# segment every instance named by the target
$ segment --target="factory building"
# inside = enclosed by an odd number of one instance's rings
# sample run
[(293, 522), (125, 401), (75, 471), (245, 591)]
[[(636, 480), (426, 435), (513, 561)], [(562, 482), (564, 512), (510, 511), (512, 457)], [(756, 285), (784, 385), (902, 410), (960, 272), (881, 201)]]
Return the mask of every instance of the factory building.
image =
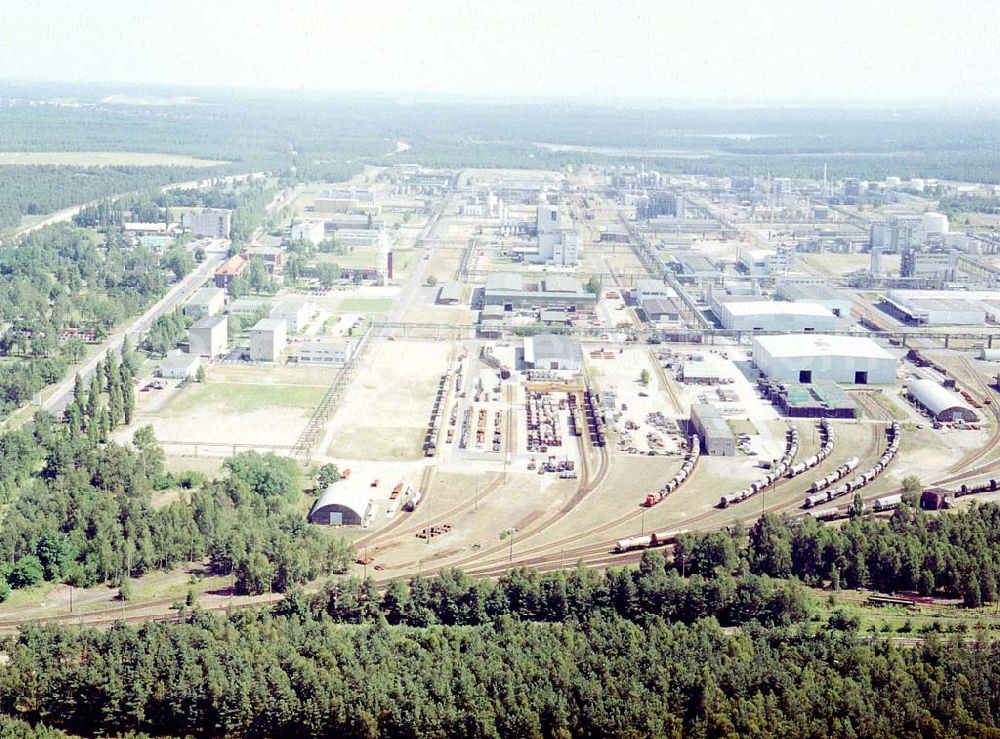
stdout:
[(975, 411), (957, 394), (928, 379), (915, 379), (910, 382), (907, 387), (908, 396), (910, 400), (923, 409), (936, 420), (942, 422), (964, 421), (969, 422), (975, 421), (977, 417)]
[(995, 315), (1000, 309), (1000, 296), (994, 291), (902, 290), (891, 290), (883, 298), (883, 302), (890, 312), (906, 322), (918, 325), (984, 325), (988, 314)]
[(632, 291), (636, 303), (641, 303), (643, 300), (651, 298), (665, 298), (674, 297), (674, 292), (661, 281), (647, 278), (637, 279)]
[(691, 405), (690, 425), (692, 431), (698, 435), (702, 445), (703, 452), (711, 456), (734, 456), (736, 452), (736, 441), (732, 431), (717, 408), (709, 404), (696, 403)]
[(228, 324), (226, 316), (212, 316), (202, 318), (192, 325), (188, 331), (189, 353), (202, 356), (215, 357), (225, 353), (228, 348)]
[(580, 371), (582, 365), (582, 352), (579, 342), (569, 337), (555, 334), (541, 334), (524, 338), (524, 362), (528, 367), (536, 369)]
[(756, 366), (771, 380), (808, 384), (818, 381), (859, 384), (886, 385), (895, 383), (897, 359), (869, 338), (812, 334), (780, 334), (753, 337), (753, 356)]
[(831, 311), (820, 305), (809, 303), (796, 303), (765, 300), (740, 300), (730, 301), (722, 300), (713, 295), (711, 299), (713, 310), (724, 328), (732, 330), (770, 332), (830, 332), (836, 330), (837, 318)]
[(640, 307), (646, 321), (651, 322), (671, 322), (675, 323), (680, 321), (681, 313), (680, 309), (673, 299), (667, 298), (651, 297), (641, 301)]
[(903, 252), (901, 259), (900, 276), (905, 277), (924, 278), (940, 283), (956, 281), (958, 273), (958, 252), (950, 250), (918, 251), (911, 248)]
[(225, 290), (215, 287), (205, 287), (197, 291), (183, 308), (184, 315), (192, 317), (196, 319), (208, 316), (213, 316), (219, 313), (225, 305), (226, 295)]
[(778, 284), (776, 291), (777, 295), (783, 299), (795, 303), (805, 303), (818, 305), (825, 308), (838, 318), (844, 318), (850, 316), (850, 300), (841, 292), (825, 284), (803, 284), (783, 281)]
[(720, 279), (722, 274), (712, 261), (703, 255), (692, 254), (690, 255), (682, 255), (675, 257), (680, 267), (680, 277), (685, 278), (692, 279), (696, 281), (707, 280), (715, 281)]
[(557, 205), (540, 204), (538, 208), (536, 222), (538, 245), (537, 259), (530, 259), (538, 262), (570, 267), (578, 265), (580, 246), (579, 235), (569, 218), (563, 218)]
[(251, 329), (249, 350), (251, 360), (274, 362), (285, 348), (287, 343), (287, 326), (286, 321), (268, 318), (257, 322)]
[(183, 213), (181, 217), (181, 227), (191, 231), (194, 235), (199, 236), (224, 239), (229, 238), (231, 223), (231, 211), (222, 209), (205, 209), (198, 211), (191, 211)]
[(563, 275), (548, 275), (534, 291), (526, 289), (519, 274), (513, 273), (492, 273), (488, 275), (484, 295), (484, 305), (502, 305), (507, 311), (524, 310), (537, 311), (544, 308), (560, 307), (572, 310), (593, 310), (597, 299), (592, 293), (585, 291), (577, 280)]
[(756, 277), (785, 273), (793, 269), (795, 262), (795, 252), (793, 248), (786, 246), (780, 246), (774, 251), (755, 249), (741, 249), (738, 260), (738, 267), (746, 274)]

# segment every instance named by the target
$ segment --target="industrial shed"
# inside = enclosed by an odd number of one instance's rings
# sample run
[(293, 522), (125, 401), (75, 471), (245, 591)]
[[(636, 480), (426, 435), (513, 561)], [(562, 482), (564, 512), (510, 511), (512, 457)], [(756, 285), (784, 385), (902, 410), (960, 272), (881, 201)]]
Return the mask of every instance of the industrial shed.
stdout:
[(553, 334), (540, 334), (535, 336), (524, 338), (524, 363), (530, 367), (538, 369), (567, 370), (577, 371), (581, 369), (582, 363), (582, 349), (576, 340), (565, 336)]
[(691, 405), (690, 424), (694, 432), (698, 434), (704, 453), (713, 456), (734, 456), (736, 452), (736, 441), (731, 429), (717, 408), (709, 404), (696, 403)]
[(462, 299), (463, 292), (462, 285), (456, 282), (446, 282), (439, 290), (437, 302), (441, 304), (458, 304)]
[(975, 411), (957, 394), (928, 379), (918, 379), (910, 381), (907, 388), (909, 399), (925, 410), (936, 420), (943, 422), (948, 422), (960, 420), (968, 422), (975, 421), (977, 417)]
[(789, 282), (782, 282), (777, 286), (776, 293), (785, 300), (795, 303), (807, 303), (819, 305), (827, 309), (837, 317), (848, 317), (850, 313), (850, 301), (846, 294), (825, 284), (816, 284)]
[(809, 303), (796, 303), (781, 301), (760, 300), (752, 301), (724, 301), (713, 298), (712, 307), (723, 327), (730, 330), (783, 332), (788, 331), (811, 332), (828, 332), (836, 330), (837, 318), (831, 311), (820, 305)]
[(996, 298), (996, 291), (920, 290), (891, 290), (883, 299), (883, 303), (890, 313), (907, 322), (918, 325), (984, 325), (988, 315), (994, 312), (991, 304)]
[(753, 355), (757, 367), (771, 380), (807, 384), (822, 380), (843, 383), (885, 385), (895, 383), (897, 359), (872, 340), (865, 337), (839, 336), (816, 334), (785, 334), (753, 337)]
[(310, 524), (345, 526), (362, 524), (371, 504), (370, 490), (368, 486), (352, 480), (340, 480), (326, 489), (315, 503), (309, 515)]

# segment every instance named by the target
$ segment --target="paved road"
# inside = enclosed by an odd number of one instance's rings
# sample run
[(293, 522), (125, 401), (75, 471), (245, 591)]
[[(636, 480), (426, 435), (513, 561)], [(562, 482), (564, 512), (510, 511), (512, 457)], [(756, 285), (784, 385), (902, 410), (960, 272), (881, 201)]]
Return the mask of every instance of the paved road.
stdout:
[(167, 294), (140, 316), (128, 322), (108, 337), (101, 345), (98, 353), (69, 372), (64, 380), (44, 391), (42, 409), (57, 414), (63, 412), (71, 398), (77, 372), (88, 381), (98, 363), (108, 351), (119, 351), (126, 334), (135, 346), (157, 318), (173, 310), (189, 298), (196, 290), (200, 288), (225, 258), (229, 241), (217, 240), (208, 245), (206, 260), (169, 290)]

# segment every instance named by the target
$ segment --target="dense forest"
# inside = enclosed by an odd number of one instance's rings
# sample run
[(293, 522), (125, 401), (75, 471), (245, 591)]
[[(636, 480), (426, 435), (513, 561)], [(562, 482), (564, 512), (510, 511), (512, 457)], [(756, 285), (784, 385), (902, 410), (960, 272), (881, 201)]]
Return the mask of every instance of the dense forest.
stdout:
[(43, 165), (0, 165), (0, 230), (19, 226), (22, 216), (51, 213), (67, 207), (125, 193), (143, 190), (176, 182), (190, 181), (205, 176), (205, 170), (191, 168), (156, 166), (141, 167), (133, 166), (92, 166), (86, 167)]
[(61, 337), (65, 329), (84, 329), (93, 333), (94, 339), (100, 339), (124, 319), (137, 314), (163, 294), (172, 280), (180, 278), (195, 266), (192, 256), (180, 245), (161, 253), (135, 244), (114, 229), (105, 234), (59, 224), (41, 229), (22, 238), (15, 247), (0, 249), (0, 355), (15, 360), (0, 366), (0, 417), (23, 404), (45, 386), (62, 378), (67, 361), (79, 361), (85, 348), (79, 336)]
[(711, 617), (683, 625), (652, 615), (635, 622), (598, 608), (584, 617), (544, 623), (521, 619), (516, 611), (477, 626), (391, 626), (378, 616), (359, 626), (345, 626), (300, 596), (291, 596), (272, 611), (241, 611), (227, 617), (194, 611), (181, 623), (82, 631), (58, 626), (28, 627), (2, 643), (7, 660), (0, 674), (0, 711), (9, 716), (86, 735), (144, 731), (173, 736), (362, 737), (455, 736), (467, 737), (728, 736), (996, 736), (1000, 691), (994, 671), (1000, 652), (994, 644), (973, 649), (932, 639), (915, 649), (864, 640), (843, 623), (769, 628), (751, 624), (740, 631), (724, 631)]

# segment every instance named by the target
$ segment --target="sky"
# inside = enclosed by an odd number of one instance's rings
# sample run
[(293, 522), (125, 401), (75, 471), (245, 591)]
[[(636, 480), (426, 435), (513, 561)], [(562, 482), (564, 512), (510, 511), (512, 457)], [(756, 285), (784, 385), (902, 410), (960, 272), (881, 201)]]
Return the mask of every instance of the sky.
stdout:
[(996, 0), (551, 0), (404, 0), (353, 2), (331, 0), (1, 0), (0, 5), (0, 79), (21, 81), (102, 82), (177, 86), (263, 88), (355, 93), (693, 102), (996, 102), (1000, 97), (1000, 46), (994, 38), (1000, 13)]

